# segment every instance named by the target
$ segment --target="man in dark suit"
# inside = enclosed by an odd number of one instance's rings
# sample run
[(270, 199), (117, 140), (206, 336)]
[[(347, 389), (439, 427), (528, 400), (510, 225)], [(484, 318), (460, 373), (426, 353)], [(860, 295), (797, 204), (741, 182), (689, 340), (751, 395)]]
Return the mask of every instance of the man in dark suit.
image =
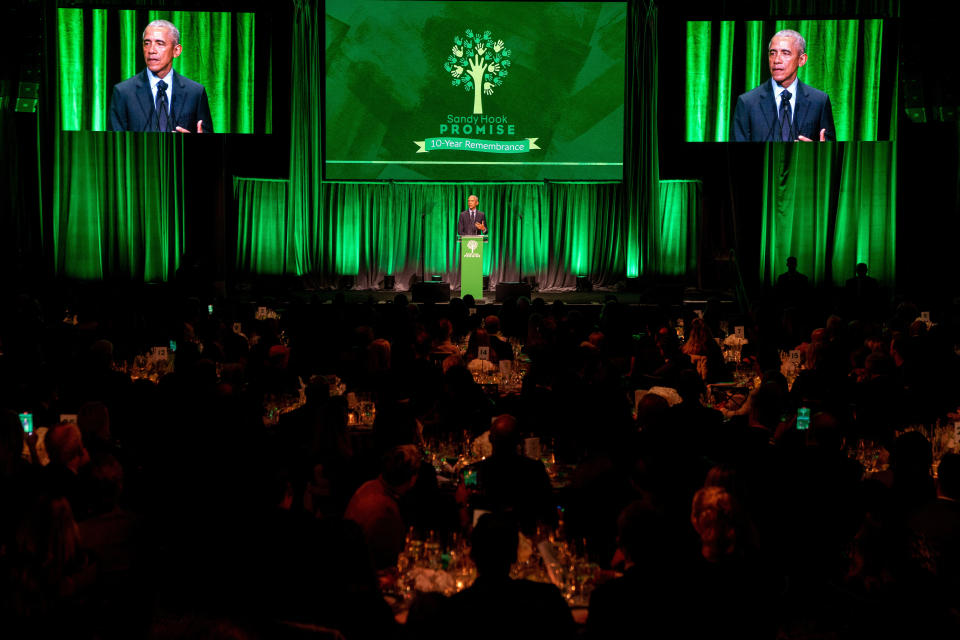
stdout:
[(868, 276), (868, 265), (864, 263), (858, 263), (855, 268), (855, 276), (846, 281), (844, 289), (844, 295), (846, 306), (846, 312), (853, 318), (860, 319), (873, 318), (880, 312), (882, 305), (879, 282), (875, 278)]
[(474, 509), (511, 514), (524, 532), (533, 535), (539, 523), (551, 523), (554, 513), (551, 481), (542, 462), (520, 454), (519, 449), (522, 439), (517, 419), (508, 414), (504, 414), (494, 418), (489, 431), (489, 439), (493, 450), (491, 455), (474, 465), (477, 472), (476, 492), (468, 499)]
[(775, 290), (779, 303), (784, 307), (795, 307), (804, 305), (808, 300), (810, 289), (808, 277), (797, 270), (798, 262), (797, 257), (791, 256), (786, 260), (787, 272), (780, 274), (775, 285)]
[(477, 195), (470, 195), (468, 198), (468, 209), (460, 213), (458, 221), (457, 234), (461, 236), (466, 235), (479, 235), (487, 233), (487, 227), (485, 221), (485, 214), (477, 209), (479, 201)]
[(173, 59), (180, 56), (182, 50), (179, 31), (172, 23), (164, 20), (155, 20), (146, 27), (143, 34), (142, 46), (146, 68), (135, 76), (115, 85), (111, 96), (109, 131), (148, 131), (213, 133), (213, 128), (208, 101), (204, 86), (175, 72), (172, 68)]
[(805, 39), (797, 32), (792, 30), (781, 30), (771, 38), (768, 49), (768, 58), (771, 80), (750, 91), (739, 96), (733, 118), (733, 142), (801, 141), (836, 141), (836, 135), (830, 100), (827, 94), (800, 82), (797, 77), (798, 69), (806, 64), (807, 59)]

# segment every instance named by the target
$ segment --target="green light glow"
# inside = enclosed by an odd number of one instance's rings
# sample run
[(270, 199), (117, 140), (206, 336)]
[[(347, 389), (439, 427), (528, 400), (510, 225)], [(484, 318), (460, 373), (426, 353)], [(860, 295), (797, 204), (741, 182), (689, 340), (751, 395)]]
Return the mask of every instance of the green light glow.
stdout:
[(83, 127), (80, 118), (84, 84), (76, 80), (83, 76), (82, 65), (85, 36), (81, 9), (59, 9), (58, 14), (58, 43), (60, 54), (59, 76), (60, 91), (61, 125), (64, 130), (79, 130)]
[(698, 258), (697, 254), (703, 184), (697, 180), (664, 180), (660, 182), (659, 235), (657, 246), (655, 272), (665, 275), (676, 276), (686, 275), (696, 269)]
[[(137, 73), (137, 67), (142, 59), (142, 51), (140, 38), (122, 37), (120, 41), (121, 58), (120, 63), (120, 77), (125, 78), (131, 77)], [(120, 28), (122, 33), (137, 33), (136, 16), (136, 12), (132, 10), (120, 10), (119, 14)]]
[[(107, 64), (106, 53), (107, 10), (98, 9), (92, 11), (91, 53), (92, 77), (105, 77)], [(91, 92), (90, 101), (90, 121), (86, 128), (95, 129), (106, 128), (108, 113), (108, 100), (106, 95), (100, 92)]]
[[(464, 207), (467, 194), (477, 194), (490, 223), (490, 238), (484, 252), (484, 274), (512, 280), (531, 273), (548, 286), (573, 287), (576, 274), (588, 274), (597, 280), (623, 273), (626, 239), (623, 229), (622, 186), (618, 183), (401, 183), (323, 182), (317, 195), (327, 216), (311, 220), (309, 231), (300, 231), (285, 209), (286, 182), (235, 179), (235, 188), (240, 214), (237, 269), (246, 272), (279, 274), (318, 272), (324, 263), (333, 267), (328, 273), (356, 275), (359, 287), (373, 285), (385, 274), (408, 275), (419, 270), (422, 232), (426, 235), (425, 266), (428, 272), (444, 274), (455, 283), (459, 266), (455, 238), (457, 215)], [(290, 257), (299, 255), (311, 260), (298, 263)]]
[(53, 234), (57, 252), (56, 270), (58, 274), (81, 279), (101, 279), (105, 277), (125, 277), (139, 281), (167, 281), (174, 275), (184, 248), (182, 137), (125, 133), (107, 136), (91, 132), (58, 133), (57, 150), (61, 170), (54, 172)]
[(890, 285), (895, 278), (896, 180), (896, 142), (879, 143), (852, 143), (844, 145), (766, 145), (763, 209), (764, 213), (761, 234), (761, 279), (771, 285), (784, 270), (787, 256), (797, 256), (800, 270), (816, 284), (828, 282), (840, 286), (852, 275), (855, 264), (860, 261), (868, 263), (872, 276)]
[(711, 81), (709, 70), (711, 66), (711, 23), (690, 21), (687, 25), (686, 58), (687, 75), (686, 90), (686, 142), (705, 142), (709, 125), (705, 118), (707, 111), (706, 105), (710, 103), (709, 92)]

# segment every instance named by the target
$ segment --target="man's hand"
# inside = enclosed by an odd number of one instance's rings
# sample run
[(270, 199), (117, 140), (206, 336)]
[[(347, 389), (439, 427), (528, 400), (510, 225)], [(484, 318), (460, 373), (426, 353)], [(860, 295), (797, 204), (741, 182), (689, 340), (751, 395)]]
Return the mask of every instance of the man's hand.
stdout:
[[(180, 126), (177, 126), (176, 129), (177, 132), (186, 133), (190, 133), (189, 130)], [(202, 126), (202, 119), (197, 124), (197, 133), (203, 133)]]
[(479, 222), (475, 222), (475, 227), (482, 232), (486, 232), (486, 226), (483, 224)]
[[(826, 140), (825, 133), (826, 135), (826, 128), (820, 130), (819, 139), (820, 142), (825, 142)], [(797, 137), (799, 141), (811, 142), (812, 140), (802, 135)]]

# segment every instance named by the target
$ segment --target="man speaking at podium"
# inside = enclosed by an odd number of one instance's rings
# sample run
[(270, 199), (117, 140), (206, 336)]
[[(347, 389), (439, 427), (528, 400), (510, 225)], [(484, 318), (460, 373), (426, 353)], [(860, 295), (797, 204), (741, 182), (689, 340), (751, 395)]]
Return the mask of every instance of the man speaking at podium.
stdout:
[(799, 68), (807, 63), (806, 40), (795, 30), (781, 30), (771, 38), (768, 49), (768, 60), (771, 79), (758, 87), (739, 96), (734, 113), (732, 130), (734, 142), (750, 142), (835, 141), (836, 135), (830, 100), (826, 93), (800, 82), (797, 76)]
[(462, 236), (469, 235), (485, 235), (487, 232), (487, 227), (485, 221), (485, 214), (478, 210), (479, 198), (475, 195), (468, 196), (468, 209), (461, 212), (459, 216), (457, 231), (458, 235)]
[(142, 46), (146, 69), (134, 76), (114, 86), (110, 104), (109, 131), (148, 131), (192, 133), (213, 133), (213, 128), (208, 101), (204, 86), (172, 70), (173, 59), (181, 55), (182, 49), (179, 30), (171, 23), (165, 20), (156, 20), (147, 25), (143, 33)]

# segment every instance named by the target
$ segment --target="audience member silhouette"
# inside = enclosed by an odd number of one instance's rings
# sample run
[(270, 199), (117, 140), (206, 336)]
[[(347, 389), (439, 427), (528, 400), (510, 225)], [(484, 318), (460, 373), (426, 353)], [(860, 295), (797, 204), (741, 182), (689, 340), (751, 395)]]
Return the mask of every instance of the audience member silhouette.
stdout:
[(477, 577), (470, 587), (451, 597), (449, 605), (450, 629), (455, 623), (457, 635), (466, 638), (487, 639), (497, 637), (522, 639), (537, 637), (567, 639), (575, 637), (575, 626), (569, 607), (557, 588), (553, 585), (509, 578), (511, 565), (516, 562), (519, 539), (517, 526), (511, 517), (505, 514), (485, 514), (479, 519), (471, 537), (471, 557), (477, 569)]

